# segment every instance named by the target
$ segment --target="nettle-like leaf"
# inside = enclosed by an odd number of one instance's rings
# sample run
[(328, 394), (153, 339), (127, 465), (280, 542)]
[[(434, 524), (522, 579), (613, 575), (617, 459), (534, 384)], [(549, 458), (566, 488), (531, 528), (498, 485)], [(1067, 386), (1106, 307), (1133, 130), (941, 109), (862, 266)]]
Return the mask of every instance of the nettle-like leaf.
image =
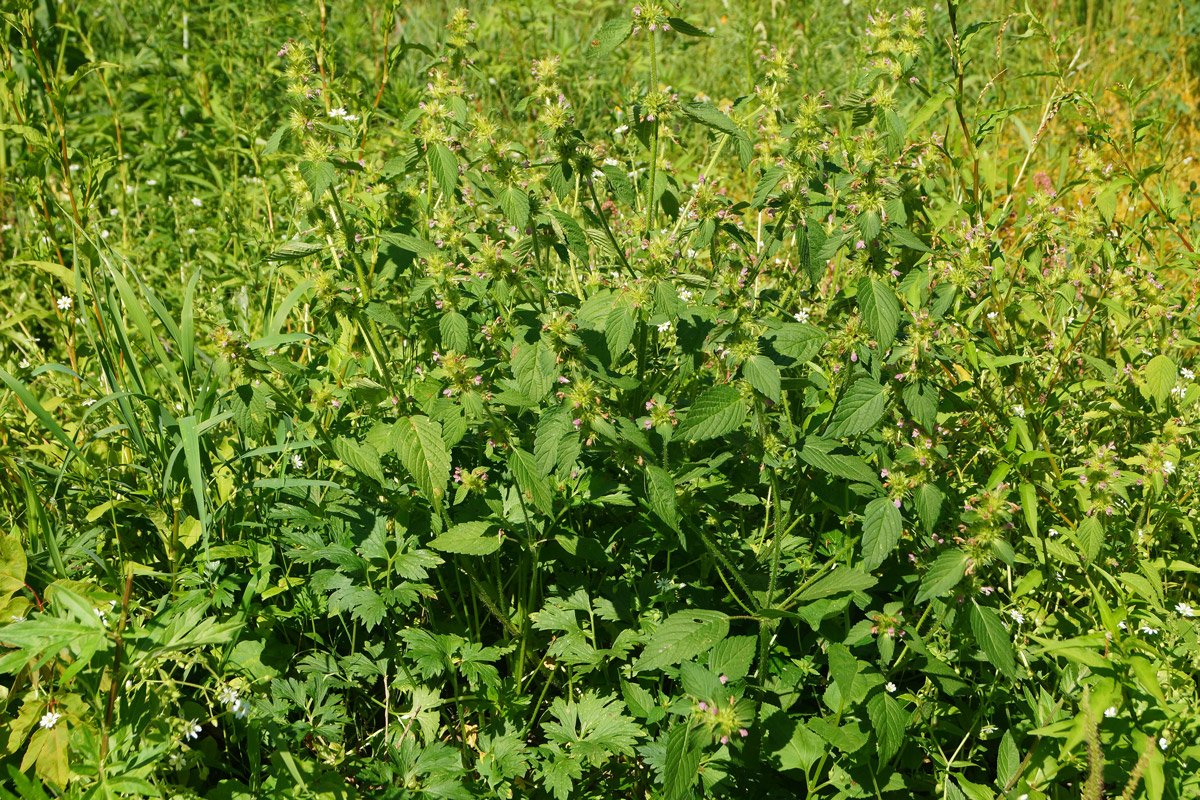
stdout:
[(662, 622), (654, 631), (646, 645), (641, 656), (632, 666), (634, 673), (670, 666), (696, 657), (710, 650), (729, 633), (729, 617), (724, 613), (708, 610), (695, 610), (675, 613)]
[(882, 417), (887, 401), (887, 389), (869, 377), (861, 377), (846, 392), (835, 409), (830, 428), (826, 431), (826, 435), (833, 438), (839, 438), (860, 435), (872, 429)]
[(749, 412), (749, 408), (737, 387), (729, 385), (719, 385), (710, 388), (701, 394), (688, 410), (677, 430), (676, 437), (696, 441), (717, 438), (738, 429), (745, 420)]
[(868, 504), (863, 521), (863, 533), (861, 544), (863, 559), (863, 567), (867, 570), (874, 570), (889, 556), (899, 543), (903, 528), (903, 521), (899, 510), (889, 498), (877, 498)]
[(451, 462), (450, 453), (444, 442), (440, 425), (424, 416), (414, 416), (396, 422), (395, 433), (398, 452), (402, 463), (426, 498), (437, 507), (441, 506), (450, 474)]

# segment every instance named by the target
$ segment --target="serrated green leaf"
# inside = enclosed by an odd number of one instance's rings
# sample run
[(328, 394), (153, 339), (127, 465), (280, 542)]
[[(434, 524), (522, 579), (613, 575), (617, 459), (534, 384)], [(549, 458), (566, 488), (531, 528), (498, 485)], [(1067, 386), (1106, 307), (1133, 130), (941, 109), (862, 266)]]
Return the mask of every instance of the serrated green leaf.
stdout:
[(444, 442), (440, 425), (424, 416), (420, 415), (398, 420), (394, 432), (399, 444), (398, 451), (402, 464), (411, 475), (422, 493), (436, 507), (440, 507), (445, 494), (445, 488), (450, 476), (451, 460), (450, 453)]
[(996, 613), (992, 609), (972, 603), (970, 611), (970, 624), (977, 643), (987, 656), (991, 664), (995, 667), (1008, 679), (1013, 680), (1017, 677), (1014, 653), (1008, 631), (1004, 627)]
[(316, 204), (333, 183), (336, 174), (334, 165), (326, 161), (315, 162), (309, 161), (301, 161), (297, 167), (300, 175), (310, 189), (313, 204)]
[(622, 13), (622, 15), (606, 22), (602, 25), (594, 41), (596, 45), (589, 51), (589, 56), (597, 59), (607, 57), (618, 46), (628, 38), (632, 30), (632, 18)]
[(683, 104), (680, 108), (685, 115), (697, 122), (727, 135), (739, 138), (745, 136), (732, 120), (720, 110), (708, 103), (702, 102), (691, 102)]
[(693, 658), (710, 650), (729, 633), (729, 618), (724, 613), (710, 610), (690, 610), (673, 614), (659, 625), (646, 645), (641, 656), (633, 665), (633, 672), (638, 673), (673, 665)]
[(825, 435), (832, 438), (839, 438), (859, 435), (873, 428), (882, 417), (887, 401), (887, 389), (872, 379), (864, 377), (856, 381), (843, 396), (834, 412), (831, 426)]
[(379, 455), (375, 448), (370, 445), (360, 443), (352, 439), (341, 437), (333, 442), (335, 452), (338, 458), (357, 472), (371, 478), (382, 485), (385, 481)]
[(470, 345), (469, 326), (466, 317), (456, 311), (451, 311), (442, 316), (439, 322), (439, 329), (443, 348), (460, 353), (466, 352)]
[(1104, 533), (1102, 524), (1098, 516), (1093, 515), (1085, 518), (1079, 525), (1074, 534), (1084, 561), (1089, 564), (1096, 559), (1102, 549)]
[(737, 388), (730, 385), (719, 385), (710, 388), (701, 394), (688, 410), (678, 428), (677, 437), (697, 441), (723, 436), (737, 429), (747, 417), (748, 407)]
[(1164, 355), (1157, 355), (1146, 365), (1145, 373), (1146, 388), (1149, 396), (1161, 404), (1168, 398), (1178, 379), (1177, 367), (1172, 359)]
[(647, 472), (647, 491), (650, 510), (676, 532), (680, 530), (679, 513), (677, 505), (675, 483), (670, 473), (656, 465), (648, 464), (646, 468)]
[(444, 195), (450, 195), (454, 193), (459, 176), (458, 163), (454, 154), (446, 145), (439, 142), (432, 145), (429, 149), (428, 155), (434, 175)]
[(675, 31), (684, 35), (694, 37), (703, 37), (710, 38), (714, 35), (707, 31), (697, 27), (677, 17), (668, 17), (668, 22), (671, 30)]
[(519, 448), (513, 448), (508, 461), (508, 465), (516, 480), (518, 488), (534, 506), (538, 510), (547, 515), (552, 515), (552, 496), (548, 479), (542, 476), (538, 469), (536, 460), (533, 455)]
[(915, 599), (918, 604), (943, 596), (952, 590), (963, 578), (969, 559), (966, 553), (958, 548), (952, 548), (942, 553), (929, 568), (922, 581), (920, 591)]
[(440, 551), (475, 556), (488, 555), (498, 550), (501, 546), (500, 538), (487, 532), (495, 526), (485, 521), (471, 521), (455, 525), (446, 532), (430, 541), (429, 547)]
[(689, 800), (696, 796), (693, 788), (698, 777), (701, 758), (701, 749), (693, 746), (689, 723), (685, 718), (674, 723), (668, 732), (665, 752), (663, 796), (663, 800)]
[(781, 376), (778, 368), (768, 357), (761, 355), (755, 355), (747, 359), (742, 366), (742, 376), (759, 392), (773, 402), (779, 402), (781, 398)]
[(796, 600), (801, 603), (805, 603), (844, 593), (864, 590), (873, 586), (877, 583), (878, 579), (859, 570), (834, 564), (830, 570), (803, 590)]
[(863, 560), (862, 565), (865, 570), (875, 570), (894, 551), (902, 535), (903, 521), (899, 510), (890, 499), (885, 497), (872, 500), (868, 505), (864, 514), (861, 548)]
[(863, 319), (872, 333), (880, 350), (887, 350), (895, 339), (901, 316), (901, 307), (895, 292), (883, 282), (865, 275), (859, 282), (857, 298)]
[(899, 751), (910, 716), (890, 694), (880, 693), (871, 698), (867, 704), (867, 710), (878, 745), (877, 756), (880, 762), (886, 763)]

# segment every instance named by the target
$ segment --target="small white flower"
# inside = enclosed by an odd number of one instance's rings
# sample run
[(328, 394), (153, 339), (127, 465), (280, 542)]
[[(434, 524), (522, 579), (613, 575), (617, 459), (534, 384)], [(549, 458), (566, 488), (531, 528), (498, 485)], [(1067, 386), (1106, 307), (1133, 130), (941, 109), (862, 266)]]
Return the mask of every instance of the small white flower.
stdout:
[(327, 113), (327, 116), (333, 118), (345, 117), (347, 113), (345, 109), (341, 107), (329, 110)]
[(294, 454), (292, 457), (292, 462), (293, 466), (297, 469), (303, 468), (304, 464), (302, 457), (298, 454)]
[(153, 186), (157, 185), (157, 181), (154, 179), (147, 179), (145, 183), (149, 186)]
[(22, 615), (10, 615), (10, 622), (16, 623), (26, 621), (26, 617)]
[(202, 727), (194, 720), (189, 720), (185, 725), (185, 731), (183, 735), (184, 740), (196, 740), (202, 731)]
[(108, 622), (104, 611), (100, 609), (93, 609), (94, 613), (99, 619), (103, 625), (107, 626)]
[(70, 309), (73, 304), (72, 298), (68, 296), (60, 296), (57, 300), (57, 308), (64, 311)]
[(239, 698), (230, 706), (231, 712), (232, 710), (236, 719), (244, 719), (248, 714), (251, 706), (247, 700)]
[(96, 402), (94, 398), (88, 398), (84, 399), (81, 403), (84, 407), (89, 407)]
[(665, 333), (669, 331), (671, 327), (671, 323), (669, 321), (661, 324), (657, 326), (657, 330), (661, 333)]
[(26, 369), (30, 366), (30, 362), (26, 359), (22, 359), (19, 363), (19, 367), (22, 369)]
[(889, 681), (885, 686), (887, 692), (892, 693), (897, 692), (897, 687), (895, 683)]
[(1190, 381), (1195, 379), (1195, 372), (1188, 368), (1184, 367), (1180, 369), (1180, 374), (1186, 379)]
[(1111, 706), (1104, 710), (1104, 716), (1108, 718), (1115, 717), (1117, 712), (1115, 706)]
[(196, 207), (200, 207), (203, 205), (203, 201), (197, 197), (193, 197), (191, 200), (192, 205)]
[(809, 318), (810, 313), (809, 309), (805, 308), (801, 308), (794, 316), (795, 320), (800, 323), (807, 323)]
[(217, 697), (219, 703), (230, 706), (234, 704), (238, 701), (240, 696), (238, 691), (228, 686), (224, 686), (219, 691)]
[(995, 319), (998, 315), (998, 312), (994, 311), (990, 312), (986, 315), (989, 320)]
[(1058, 535), (1058, 531), (1053, 528), (1049, 528), (1051, 529), (1048, 529), (1047, 533), (1049, 537), (1054, 537)]
[(101, 239), (105, 239), (109, 238), (110, 234), (110, 232), (106, 229), (105, 229), (100, 232)]
[(1155, 635), (1159, 633), (1158, 629), (1153, 628), (1144, 623), (1143, 623), (1140, 629), (1141, 632), (1150, 635)]
[(40, 727), (46, 729), (53, 728), (61, 718), (61, 714), (57, 712), (48, 712), (40, 718), (39, 723)]
[(1176, 604), (1175, 609), (1181, 616), (1190, 618), (1195, 616), (1194, 610), (1186, 603), (1181, 602)]
[(687, 289), (679, 289), (679, 296), (680, 300), (686, 303), (691, 302), (693, 295), (691, 291)]
[(1025, 619), (1023, 615), (1019, 611), (1015, 610), (1009, 610), (1009, 614), (1012, 618), (1019, 625), (1024, 623)]
[(345, 121), (354, 122), (359, 120), (358, 115), (346, 114), (343, 118)]
[(1125, 630), (1128, 628), (1124, 620), (1118, 622), (1118, 626), (1120, 630)]
[(1025, 410), (1023, 406), (1019, 404), (1013, 406), (1012, 411), (1015, 415), (1021, 418), (1025, 418)]
[(1164, 461), (1162, 465), (1162, 470), (1165, 475), (1170, 475), (1174, 474), (1176, 468), (1172, 461)]
[(1168, 740), (1164, 737), (1159, 737), (1158, 744), (1161, 750), (1166, 751), (1168, 748), (1169, 744)]

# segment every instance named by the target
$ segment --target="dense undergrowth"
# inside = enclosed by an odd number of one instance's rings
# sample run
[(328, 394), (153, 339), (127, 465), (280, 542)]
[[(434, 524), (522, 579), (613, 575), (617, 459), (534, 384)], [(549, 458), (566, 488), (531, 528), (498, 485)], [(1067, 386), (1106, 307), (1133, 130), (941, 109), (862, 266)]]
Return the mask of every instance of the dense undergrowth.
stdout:
[(916, 6), (808, 3), (487, 3), (464, 11), (432, 3), (136, 4), (6, 1), (0, 89), (0, 341), (0, 796), (284, 798), (653, 797), (1190, 798), (1200, 793), (1197, 490), (1196, 296), (1192, 166), (1196, 11), (1189, 4), (1064, 2), (1039, 11), (992, 2)]

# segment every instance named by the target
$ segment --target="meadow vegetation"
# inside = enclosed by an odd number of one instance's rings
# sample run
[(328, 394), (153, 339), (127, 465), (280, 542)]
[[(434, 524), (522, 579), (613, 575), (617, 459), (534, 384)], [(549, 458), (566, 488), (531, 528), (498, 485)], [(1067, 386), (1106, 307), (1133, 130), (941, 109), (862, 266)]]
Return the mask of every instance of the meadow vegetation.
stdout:
[(860, 2), (494, 0), (459, 9), (453, 3), (2, 0), (0, 57), (0, 798), (939, 798), (943, 800), (1181, 799), (1200, 796), (1200, 594), (1196, 222), (1196, 82), (1200, 4), (1151, 0)]

